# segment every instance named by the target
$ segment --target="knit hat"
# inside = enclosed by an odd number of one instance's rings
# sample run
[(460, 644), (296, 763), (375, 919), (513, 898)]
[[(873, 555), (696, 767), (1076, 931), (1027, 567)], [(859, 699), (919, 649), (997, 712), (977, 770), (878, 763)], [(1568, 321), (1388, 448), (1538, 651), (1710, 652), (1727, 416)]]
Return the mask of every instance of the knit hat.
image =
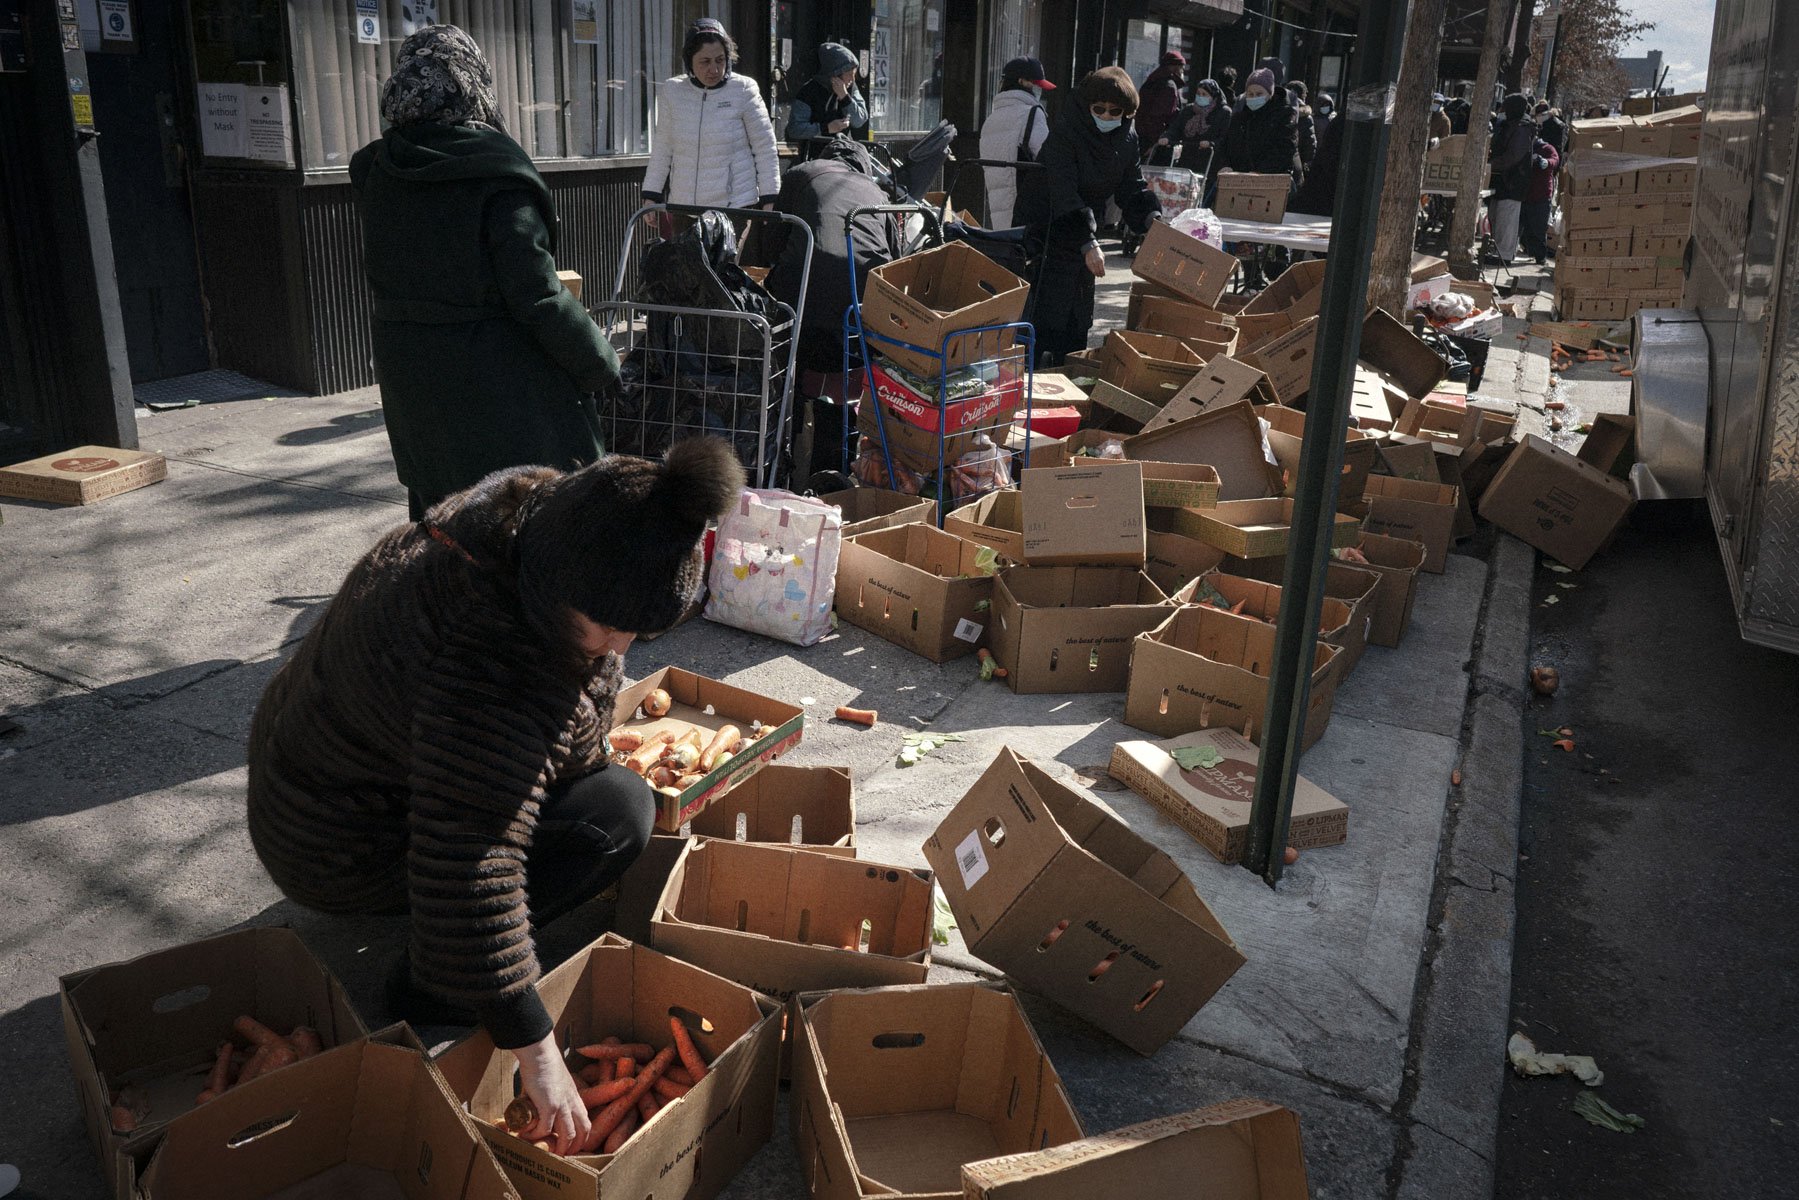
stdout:
[(818, 75), (826, 78), (833, 77), (858, 66), (858, 59), (855, 53), (843, 45), (832, 42), (827, 42), (820, 45), (818, 50), (819, 68)]
[(1246, 81), (1245, 87), (1259, 86), (1271, 93), (1275, 90), (1276, 81), (1273, 72), (1266, 68), (1258, 68), (1250, 73)]
[(661, 462), (617, 454), (539, 485), (521, 514), (516, 543), (520, 596), (539, 623), (552, 627), (563, 607), (573, 608), (594, 622), (625, 632), (656, 632), (672, 626), (689, 607), (703, 582), (704, 564), (700, 543), (708, 522), (724, 515), (744, 487), (744, 472), (730, 445), (719, 438), (697, 437), (673, 445)]
[(1163, 53), (1160, 58), (1160, 65), (1165, 67), (1172, 66), (1186, 66), (1186, 57), (1180, 50), (1170, 50)]
[(1502, 105), (1503, 112), (1507, 118), (1515, 120), (1524, 118), (1529, 109), (1529, 103), (1526, 97), (1520, 93), (1512, 93), (1504, 98)]

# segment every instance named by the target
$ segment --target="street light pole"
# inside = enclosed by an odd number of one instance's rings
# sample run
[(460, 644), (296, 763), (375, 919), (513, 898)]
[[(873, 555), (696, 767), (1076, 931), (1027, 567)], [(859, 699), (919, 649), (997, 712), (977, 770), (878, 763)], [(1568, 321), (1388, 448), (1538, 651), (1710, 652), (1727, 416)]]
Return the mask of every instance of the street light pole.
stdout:
[(1363, 8), (1338, 119), (1346, 121), (1330, 251), (1327, 258), (1315, 356), (1270, 679), (1267, 710), (1244, 864), (1274, 886), (1281, 875), (1309, 695), (1310, 677), (1323, 598), (1355, 366), (1358, 355), (1397, 84), (1409, 9), (1408, 0), (1368, 0)]

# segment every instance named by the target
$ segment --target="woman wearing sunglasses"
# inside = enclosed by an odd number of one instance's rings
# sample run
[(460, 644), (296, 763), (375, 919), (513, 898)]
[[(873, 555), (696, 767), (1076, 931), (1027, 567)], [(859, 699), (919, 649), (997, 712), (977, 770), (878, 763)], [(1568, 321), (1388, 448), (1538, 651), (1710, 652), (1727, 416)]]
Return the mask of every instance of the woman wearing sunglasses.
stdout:
[(1036, 327), (1038, 349), (1052, 365), (1059, 365), (1067, 354), (1086, 348), (1093, 317), (1095, 282), (1107, 269), (1097, 239), (1098, 217), (1109, 198), (1117, 202), (1130, 231), (1141, 236), (1160, 209), (1139, 170), (1139, 140), (1129, 124), (1138, 107), (1138, 93), (1125, 70), (1107, 66), (1088, 75), (1078, 87), (1074, 104), (1066, 105), (1054, 121), (1037, 160), (1046, 167), (1019, 191), (1018, 219), (1028, 227), (1032, 251), (1044, 257), (1038, 285), (1033, 291), (1031, 319)]

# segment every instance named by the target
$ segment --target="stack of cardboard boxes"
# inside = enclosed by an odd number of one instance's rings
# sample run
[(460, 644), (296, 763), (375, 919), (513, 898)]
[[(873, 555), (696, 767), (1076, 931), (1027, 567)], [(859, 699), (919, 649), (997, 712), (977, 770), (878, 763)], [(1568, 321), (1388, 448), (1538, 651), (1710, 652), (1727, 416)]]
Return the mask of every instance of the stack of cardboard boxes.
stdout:
[(1555, 275), (1556, 291), (1563, 320), (1623, 320), (1642, 308), (1678, 306), (1684, 285), (1682, 258), (1691, 229), (1701, 110), (1690, 106), (1643, 117), (1573, 122), (1567, 161), (1560, 178), (1559, 195), (1563, 224)]

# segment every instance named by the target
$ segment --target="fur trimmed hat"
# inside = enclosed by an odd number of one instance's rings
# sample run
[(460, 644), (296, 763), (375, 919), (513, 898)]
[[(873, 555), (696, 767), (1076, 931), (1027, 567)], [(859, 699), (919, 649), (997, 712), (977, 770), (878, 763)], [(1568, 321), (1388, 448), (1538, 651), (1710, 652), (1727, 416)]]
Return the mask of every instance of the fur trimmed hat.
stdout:
[(652, 633), (671, 627), (689, 607), (703, 583), (705, 567), (700, 543), (708, 523), (726, 513), (744, 486), (745, 473), (728, 442), (701, 436), (675, 444), (660, 461), (615, 454), (539, 486), (522, 513), (515, 541), (520, 596), (531, 609), (546, 616), (567, 605), (595, 622), (627, 633)]

